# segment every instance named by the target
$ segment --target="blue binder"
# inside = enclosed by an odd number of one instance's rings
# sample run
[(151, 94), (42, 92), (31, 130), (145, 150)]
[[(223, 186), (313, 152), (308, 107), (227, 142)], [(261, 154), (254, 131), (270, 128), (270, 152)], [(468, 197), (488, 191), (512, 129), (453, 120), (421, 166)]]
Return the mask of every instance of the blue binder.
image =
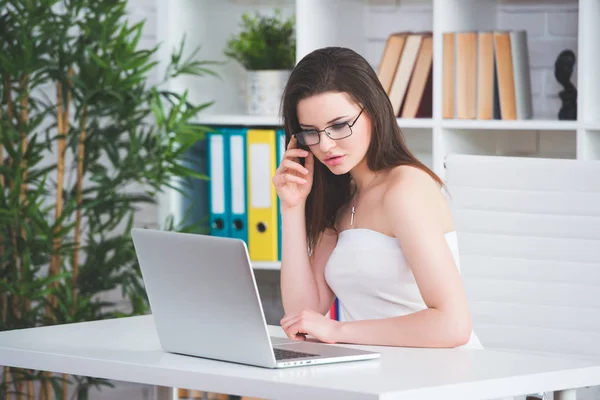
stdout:
[(226, 237), (230, 237), (231, 216), (229, 211), (230, 197), (229, 189), (230, 185), (229, 180), (229, 152), (229, 142), (227, 133), (223, 130), (218, 129), (208, 133), (207, 138), (207, 171), (209, 178), (209, 229), (210, 235)]
[[(276, 143), (276, 152), (277, 166), (279, 166), (282, 160), (285, 149), (285, 134), (284, 130), (280, 129), (276, 131), (277, 138)], [(281, 260), (282, 240), (282, 225), (281, 216), (280, 201), (278, 197), (277, 201), (278, 217), (278, 259)]]
[(247, 188), (246, 153), (246, 134), (247, 130), (243, 128), (229, 128), (225, 130), (229, 139), (229, 189), (229, 208), (231, 217), (230, 228), (230, 237), (241, 239), (248, 245), (248, 233)]

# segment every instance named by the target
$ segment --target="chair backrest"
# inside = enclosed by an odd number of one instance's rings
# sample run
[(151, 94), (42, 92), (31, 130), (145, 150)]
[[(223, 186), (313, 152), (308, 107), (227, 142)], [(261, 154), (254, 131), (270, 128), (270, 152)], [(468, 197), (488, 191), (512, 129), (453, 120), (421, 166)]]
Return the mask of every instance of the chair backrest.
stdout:
[(446, 177), (459, 240), (461, 268), (473, 315), (473, 327), (485, 347), (596, 357), (600, 355), (600, 161), (460, 155), (449, 155), (446, 160)]

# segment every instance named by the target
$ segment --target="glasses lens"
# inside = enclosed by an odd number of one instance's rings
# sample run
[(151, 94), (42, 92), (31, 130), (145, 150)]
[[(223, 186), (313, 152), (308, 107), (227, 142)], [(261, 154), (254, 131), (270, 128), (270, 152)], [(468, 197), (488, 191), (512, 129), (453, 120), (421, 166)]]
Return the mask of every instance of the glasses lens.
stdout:
[(335, 140), (342, 139), (347, 137), (351, 135), (352, 133), (350, 126), (346, 123), (340, 123), (327, 128), (327, 130), (329, 137)]
[(296, 136), (298, 140), (301, 144), (310, 146), (311, 145), (317, 144), (319, 141), (319, 133), (315, 130), (306, 130), (308, 131), (297, 132)]

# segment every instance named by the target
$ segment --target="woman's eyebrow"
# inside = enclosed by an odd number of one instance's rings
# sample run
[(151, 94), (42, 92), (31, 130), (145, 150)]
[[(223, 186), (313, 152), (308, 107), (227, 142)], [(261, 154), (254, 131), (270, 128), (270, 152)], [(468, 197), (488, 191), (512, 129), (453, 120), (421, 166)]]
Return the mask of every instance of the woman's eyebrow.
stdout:
[[(337, 117), (327, 122), (327, 125), (329, 125), (336, 122), (337, 121), (344, 118), (346, 118), (349, 116), (339, 116), (341, 117)], [(316, 128), (316, 127), (312, 125), (302, 124), (304, 123), (300, 123), (298, 124), (302, 127)]]

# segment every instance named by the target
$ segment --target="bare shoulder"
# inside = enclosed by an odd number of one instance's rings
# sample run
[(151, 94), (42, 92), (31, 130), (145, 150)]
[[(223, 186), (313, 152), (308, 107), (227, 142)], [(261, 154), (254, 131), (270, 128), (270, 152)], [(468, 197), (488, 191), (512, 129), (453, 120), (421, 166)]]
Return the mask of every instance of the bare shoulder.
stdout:
[(440, 227), (444, 230), (453, 230), (449, 207), (438, 182), (424, 170), (411, 166), (397, 166), (389, 173), (384, 194), (383, 205), (385, 212), (397, 221), (415, 218), (422, 220), (432, 218), (440, 223)]
[(395, 196), (399, 195), (413, 198), (417, 196), (421, 200), (443, 198), (440, 186), (436, 180), (425, 171), (416, 167), (410, 166), (399, 166), (394, 168), (390, 171), (386, 185), (385, 194), (391, 194)]

